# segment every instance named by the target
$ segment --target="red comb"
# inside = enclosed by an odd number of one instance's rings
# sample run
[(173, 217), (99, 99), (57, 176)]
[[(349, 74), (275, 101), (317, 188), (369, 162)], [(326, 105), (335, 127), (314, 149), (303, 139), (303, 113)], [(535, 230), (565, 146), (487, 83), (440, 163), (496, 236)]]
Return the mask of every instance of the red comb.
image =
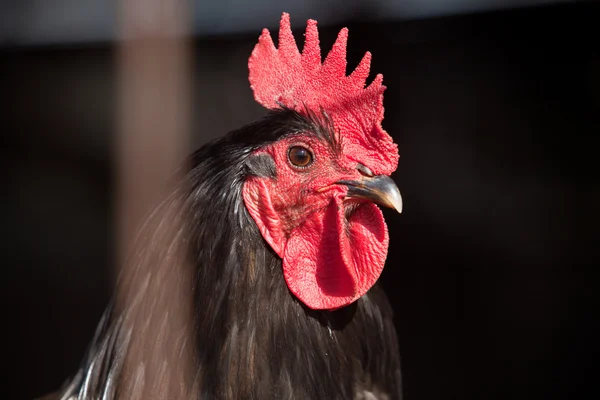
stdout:
[[(275, 47), (268, 30), (264, 29), (249, 59), (249, 79), (256, 101), (270, 109), (278, 108), (280, 103), (302, 113), (304, 107), (317, 111), (322, 109), (330, 115), (336, 128), (349, 145), (362, 147), (366, 157), (372, 159), (368, 168), (379, 174), (389, 174), (396, 169), (398, 160), (397, 146), (381, 125), (384, 113), (383, 102), (383, 93), (386, 87), (382, 85), (383, 76), (379, 73), (369, 86), (365, 87), (370, 68), (371, 55), (368, 51), (351, 75), (346, 76), (346, 47), (348, 32), (346, 28), (342, 29), (325, 61), (321, 64), (321, 58), (317, 26), (317, 21), (308, 20), (305, 36), (305, 45), (301, 55), (291, 31), (289, 14), (283, 13), (280, 24), (279, 39), (279, 49)], [(357, 160), (363, 163), (367, 160)]]

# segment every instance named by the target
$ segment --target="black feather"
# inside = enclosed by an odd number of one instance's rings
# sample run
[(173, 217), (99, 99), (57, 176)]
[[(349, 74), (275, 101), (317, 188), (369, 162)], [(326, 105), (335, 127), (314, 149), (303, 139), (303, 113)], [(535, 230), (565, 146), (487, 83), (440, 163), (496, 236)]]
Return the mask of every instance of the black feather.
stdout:
[(245, 164), (246, 168), (246, 176), (252, 176), (274, 178), (277, 176), (275, 163), (272, 157), (266, 154), (259, 154), (255, 155), (252, 155), (248, 157)]
[[(273, 176), (277, 173), (270, 157), (250, 156), (254, 150), (288, 135), (300, 132), (311, 132), (340, 152), (339, 139), (325, 114), (303, 113), (282, 109), (204, 146), (190, 157), (191, 168), (177, 190), (162, 205), (163, 210), (171, 207), (170, 198), (183, 203), (181, 234), (171, 239), (186, 250), (194, 267), (194, 354), (195, 376), (189, 384), (198, 387), (194, 395), (199, 398), (260, 399), (401, 399), (401, 382), (397, 340), (392, 319), (392, 311), (384, 294), (377, 285), (352, 305), (336, 311), (317, 311), (308, 309), (289, 292), (282, 273), (282, 261), (266, 244), (244, 206), (241, 194), (244, 181), (248, 175)], [(119, 314), (108, 310), (106, 317), (111, 319), (101, 325), (80, 372), (63, 392), (63, 398), (89, 393), (79, 399), (115, 398), (117, 392), (105, 389), (110, 377), (118, 376), (131, 332), (121, 323), (128, 310)]]

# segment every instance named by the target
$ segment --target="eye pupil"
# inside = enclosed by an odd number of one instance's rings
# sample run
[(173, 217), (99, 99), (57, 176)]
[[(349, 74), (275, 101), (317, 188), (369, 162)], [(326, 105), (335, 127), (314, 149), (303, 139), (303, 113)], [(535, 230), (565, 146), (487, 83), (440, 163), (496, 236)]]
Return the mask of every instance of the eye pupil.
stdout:
[(312, 156), (311, 152), (307, 149), (301, 146), (294, 146), (290, 148), (288, 156), (290, 161), (294, 166), (301, 167), (307, 167), (312, 161)]

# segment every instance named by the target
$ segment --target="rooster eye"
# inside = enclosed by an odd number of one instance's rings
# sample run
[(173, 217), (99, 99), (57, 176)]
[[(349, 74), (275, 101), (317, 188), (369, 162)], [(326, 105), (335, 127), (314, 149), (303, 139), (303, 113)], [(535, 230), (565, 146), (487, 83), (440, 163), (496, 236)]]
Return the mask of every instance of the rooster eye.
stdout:
[(311, 164), (313, 160), (313, 156), (311, 152), (307, 149), (303, 147), (299, 146), (292, 146), (289, 150), (288, 157), (292, 165), (301, 168), (306, 168)]

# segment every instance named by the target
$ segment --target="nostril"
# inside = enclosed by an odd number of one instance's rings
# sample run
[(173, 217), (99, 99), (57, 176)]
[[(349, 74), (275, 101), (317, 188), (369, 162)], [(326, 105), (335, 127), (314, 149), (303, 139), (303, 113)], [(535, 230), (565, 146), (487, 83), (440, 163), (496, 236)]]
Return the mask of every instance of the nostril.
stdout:
[(369, 168), (362, 164), (358, 163), (356, 168), (361, 174), (362, 175), (368, 177), (373, 177), (374, 175), (372, 171)]

